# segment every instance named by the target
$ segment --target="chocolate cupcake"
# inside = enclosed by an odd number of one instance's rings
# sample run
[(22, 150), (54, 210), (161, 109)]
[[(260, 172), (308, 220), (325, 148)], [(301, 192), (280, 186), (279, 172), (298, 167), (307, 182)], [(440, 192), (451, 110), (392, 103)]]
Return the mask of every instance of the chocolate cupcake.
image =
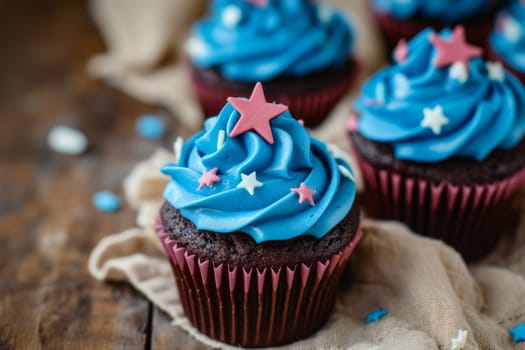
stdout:
[(362, 171), (366, 188), (364, 199), (367, 211), (371, 216), (403, 221), (418, 233), (443, 240), (454, 247), (469, 261), (485, 255), (495, 244), (510, 214), (509, 200), (525, 180), (525, 89), (514, 76), (503, 70), (501, 65), (483, 61), (481, 49), (466, 43), (462, 27), (456, 27), (453, 32), (447, 29), (438, 34), (430, 30), (423, 31), (406, 45), (405, 55), (398, 55), (394, 64), (379, 72), (366, 83), (355, 107), (359, 115), (356, 128), (349, 133)]
[(521, 82), (525, 84), (525, 2), (515, 0), (513, 3), (499, 13), (495, 22), (495, 26), (490, 35), (488, 46), (489, 48), (488, 55), (491, 60), (496, 61), (500, 61), (504, 64), (506, 69), (513, 73)]
[(361, 236), (359, 228), (359, 213), (354, 203), (355, 189), (352, 172), (339, 150), (310, 137), (302, 125), (292, 117), (286, 106), (266, 102), (261, 84), (257, 84), (250, 99), (230, 98), (218, 116), (206, 120), (204, 129), (191, 138), (184, 146), (177, 163), (167, 165), (161, 170), (172, 178), (163, 193), (166, 200), (157, 222), (157, 230), (173, 268), (185, 313), (196, 328), (211, 337), (227, 343), (249, 347), (258, 347), (284, 344), (306, 337), (323, 325), (334, 305), (335, 295), (345, 264)]
[(195, 24), (187, 46), (190, 60), (193, 87), (206, 116), (214, 116), (221, 110), (227, 96), (249, 96), (255, 82), (260, 81), (264, 83), (269, 100), (287, 104), (293, 116), (300, 116), (308, 127), (319, 124), (349, 89), (356, 75), (357, 66), (350, 54), (353, 38), (349, 24), (340, 12), (327, 6), (306, 0), (283, 1), (279, 0), (253, 1), (231, 0), (214, 0), (212, 4), (210, 16)]
[(387, 43), (388, 49), (392, 50), (401, 39), (409, 40), (425, 28), (430, 27), (437, 31), (449, 26), (464, 25), (468, 41), (480, 45), (485, 44), (491, 30), (495, 12), (506, 4), (508, 0), (442, 0), (438, 1), (418, 0), (401, 1), (397, 0), (369, 0), (373, 15)]

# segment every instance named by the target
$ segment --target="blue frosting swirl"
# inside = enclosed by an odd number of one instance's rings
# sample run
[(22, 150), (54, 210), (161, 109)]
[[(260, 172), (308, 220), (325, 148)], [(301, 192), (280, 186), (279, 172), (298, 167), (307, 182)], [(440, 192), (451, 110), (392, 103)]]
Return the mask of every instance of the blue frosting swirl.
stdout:
[(421, 16), (428, 19), (435, 20), (444, 23), (454, 23), (474, 17), (481, 14), (487, 13), (505, 1), (497, 0), (441, 0), (437, 1), (429, 0), (370, 0), (374, 8), (381, 12), (388, 13), (399, 19), (405, 20), (417, 16)]
[[(357, 128), (359, 133), (371, 140), (392, 144), (396, 158), (422, 162), (438, 162), (453, 157), (471, 157), (481, 162), (493, 149), (508, 149), (514, 147), (522, 138), (525, 132), (525, 89), (513, 75), (501, 70), (491, 77), (489, 73), (489, 66), (480, 57), (472, 58), (468, 61), (468, 79), (463, 83), (452, 75), (450, 66), (438, 68), (433, 64), (437, 52), (429, 39), (433, 31), (428, 29), (419, 34), (408, 43), (408, 55), (404, 61), (383, 69), (366, 82), (361, 95), (357, 100), (355, 106), (360, 115)], [(430, 128), (422, 126), (425, 109), (435, 109), (439, 105), (448, 121), (437, 134)], [(440, 37), (450, 37), (450, 30), (446, 29), (440, 33)]]
[(490, 35), (490, 44), (493, 50), (513, 68), (521, 72), (525, 72), (525, 5), (521, 1), (516, 1), (507, 8), (500, 12), (498, 16), (497, 25)]
[[(309, 136), (306, 130), (287, 111), (270, 121), (275, 142), (271, 145), (252, 130), (232, 138), (225, 136), (223, 146), (218, 148), (218, 140), (222, 130), (228, 135), (241, 115), (228, 103), (217, 116), (206, 120), (204, 129), (192, 137), (183, 147), (179, 161), (162, 167), (162, 172), (172, 177), (164, 192), (164, 198), (186, 218), (193, 222), (198, 229), (224, 233), (239, 231), (247, 233), (257, 242), (291, 239), (298, 236), (307, 235), (321, 238), (346, 216), (353, 204), (355, 193), (355, 183), (342, 174), (344, 170), (351, 172), (349, 165), (343, 160), (332, 155), (325, 144)], [(256, 171), (256, 177), (263, 185), (254, 189), (252, 196), (243, 188), (236, 188), (242, 179), (241, 174), (248, 175)], [(311, 206), (308, 202), (299, 203), (299, 196), (290, 189), (299, 187), (302, 182), (316, 191), (313, 197), (315, 205)], [(220, 180), (211, 186), (198, 190), (200, 174), (216, 167)]]
[(266, 81), (279, 76), (301, 76), (330, 67), (340, 67), (348, 60), (353, 40), (352, 32), (348, 23), (341, 13), (331, 8), (306, 0), (269, 0), (266, 6), (258, 6), (248, 1), (236, 0), (214, 0), (211, 16), (199, 22), (194, 26), (187, 48), (193, 63), (198, 67), (217, 67), (224, 76), (231, 80), (250, 82)]

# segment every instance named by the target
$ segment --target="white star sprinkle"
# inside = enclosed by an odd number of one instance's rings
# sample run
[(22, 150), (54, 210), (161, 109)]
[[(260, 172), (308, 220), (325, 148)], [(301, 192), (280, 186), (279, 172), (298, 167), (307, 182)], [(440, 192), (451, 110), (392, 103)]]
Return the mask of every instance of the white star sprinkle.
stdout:
[(353, 182), (355, 182), (355, 178), (351, 172), (344, 166), (340, 164), (339, 166), (338, 164), (338, 168), (342, 175)]
[(503, 34), (507, 39), (509, 41), (513, 43), (517, 43), (520, 39), (522, 35), (521, 29), (519, 23), (513, 18), (509, 16), (506, 16), (503, 22), (503, 26), (502, 30)]
[(451, 79), (453, 79), (457, 80), (461, 83), (464, 84), (468, 79), (468, 72), (463, 62), (456, 62), (450, 66), (449, 71), (449, 75)]
[(174, 149), (175, 161), (177, 164), (179, 160), (181, 155), (182, 149), (184, 142), (183, 138), (179, 136), (175, 141), (173, 145)]
[(188, 53), (193, 57), (203, 57), (209, 54), (209, 47), (200, 39), (196, 37), (192, 37), (187, 41), (185, 46)]
[(435, 135), (439, 135), (441, 132), (443, 126), (449, 123), (449, 119), (443, 114), (443, 109), (441, 105), (437, 105), (433, 108), (423, 108), (424, 117), (421, 122), (420, 126), (424, 128), (430, 128)]
[(229, 28), (233, 28), (237, 26), (240, 21), (242, 17), (242, 13), (240, 8), (234, 5), (230, 5), (230, 6), (225, 7), (221, 15), (221, 20), (224, 26)]
[(248, 175), (241, 173), (241, 176), (242, 180), (237, 186), (237, 188), (242, 188), (246, 190), (251, 196), (253, 196), (255, 188), (264, 186), (263, 185), (263, 183), (258, 181), (256, 178), (256, 172), (254, 171)]
[(459, 329), (457, 337), (451, 339), (452, 345), (450, 349), (453, 350), (460, 350), (464, 348), (465, 347), (468, 334), (468, 331), (466, 330)]
[(489, 79), (497, 81), (502, 82), (505, 80), (505, 72), (503, 66), (500, 62), (487, 62), (486, 65), (487, 70)]
[(224, 130), (220, 130), (218, 133), (217, 144), (217, 150), (220, 150), (222, 147), (224, 143), (225, 137), (225, 132)]

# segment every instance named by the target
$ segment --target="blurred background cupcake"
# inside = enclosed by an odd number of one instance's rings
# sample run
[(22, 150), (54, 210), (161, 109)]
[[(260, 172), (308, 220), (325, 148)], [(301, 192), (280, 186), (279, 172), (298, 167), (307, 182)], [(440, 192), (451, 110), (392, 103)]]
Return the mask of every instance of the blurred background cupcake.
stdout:
[(344, 159), (344, 153), (309, 136), (305, 128), (292, 117), (286, 106), (267, 102), (259, 82), (250, 99), (230, 98), (218, 116), (206, 120), (204, 129), (186, 142), (176, 163), (166, 165), (161, 171), (172, 178), (164, 192), (165, 203), (157, 223), (157, 231), (172, 265), (185, 313), (197, 329), (211, 337), (227, 343), (249, 347), (271, 346), (288, 343), (308, 336), (324, 325), (334, 305), (336, 291), (348, 258), (361, 237), (359, 226), (359, 210), (354, 202), (356, 190), (352, 171)]
[(196, 94), (206, 116), (212, 116), (219, 113), (227, 96), (241, 96), (248, 97), (255, 82), (260, 81), (264, 83), (269, 100), (283, 103), (289, 106), (292, 115), (300, 116), (308, 126), (315, 126), (323, 120), (333, 107), (348, 91), (356, 77), (357, 65), (351, 54), (354, 38), (349, 23), (339, 11), (332, 7), (307, 0), (292, 0), (288, 1), (274, 0), (245, 1), (241, 0), (214, 0), (211, 4), (210, 15), (194, 25), (187, 47), (192, 69), (192, 79)]
[(427, 27), (431, 27), (436, 30), (440, 30), (446, 27), (461, 24), (465, 27), (466, 34), (468, 41), (480, 45), (484, 45), (492, 27), (493, 19), (497, 9), (505, 5), (509, 1), (503, 0), (442, 0), (438, 1), (420, 0), (369, 0), (370, 8), (390, 50), (402, 39), (408, 40)]
[(495, 22), (495, 26), (490, 35), (489, 44), (489, 50), (488, 54), (490, 59), (501, 61), (509, 71), (510, 71), (525, 84), (525, 2), (516, 0), (510, 5), (501, 11), (498, 15)]
[(374, 217), (404, 221), (418, 233), (443, 240), (453, 246), (468, 260), (477, 259), (489, 251), (496, 243), (510, 214), (510, 199), (525, 180), (525, 88), (515, 77), (504, 70), (500, 63), (486, 62), (482, 59), (482, 49), (466, 43), (463, 28), (459, 26), (452, 31), (445, 28), (439, 35), (429, 29), (419, 34), (393, 56), (394, 64), (378, 72), (363, 87), (362, 95), (357, 99), (355, 107), (359, 115), (356, 127), (350, 131), (353, 147), (361, 167), (366, 188), (364, 198), (367, 213)]

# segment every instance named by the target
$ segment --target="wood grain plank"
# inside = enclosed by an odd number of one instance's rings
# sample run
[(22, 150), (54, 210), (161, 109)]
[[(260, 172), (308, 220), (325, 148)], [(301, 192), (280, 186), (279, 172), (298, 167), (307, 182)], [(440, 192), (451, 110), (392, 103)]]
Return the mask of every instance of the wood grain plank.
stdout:
[[(103, 189), (119, 190), (121, 181), (135, 163), (150, 154), (159, 145), (138, 139), (133, 130), (134, 116), (152, 110), (88, 78), (84, 71), (86, 59), (92, 54), (103, 50), (101, 42), (87, 16), (85, 1), (39, 1), (30, 2), (11, 1), (6, 6), (10, 11), (0, 13), (0, 25), (11, 35), (0, 35), (0, 45), (10, 48), (9, 55), (0, 55), (0, 117), (0, 210), (0, 349), (146, 349), (149, 327), (149, 302), (128, 286), (121, 284), (109, 285), (93, 280), (87, 271), (88, 253), (101, 237), (134, 225), (134, 214), (128, 207), (114, 215), (98, 213), (91, 205), (90, 198), (94, 192)], [(54, 124), (69, 124), (82, 129), (88, 136), (92, 145), (90, 152), (80, 157), (61, 156), (48, 150), (46, 144), (47, 133)]]
[[(171, 326), (166, 316), (126, 284), (106, 284), (93, 280), (87, 271), (87, 258), (94, 245), (105, 235), (134, 226), (134, 211), (125, 207), (117, 214), (98, 213), (90, 203), (91, 195), (98, 190), (109, 189), (121, 194), (120, 183), (135, 163), (149, 156), (160, 143), (138, 138), (134, 130), (134, 117), (145, 112), (160, 112), (156, 108), (143, 105), (87, 77), (84, 69), (88, 57), (103, 50), (101, 39), (87, 16), (87, 1), (55, 0), (36, 0), (29, 2), (10, 0), (0, 2), (0, 46), (10, 49), (0, 57), (0, 222), (0, 349), (195, 349), (206, 349), (183, 331)], [(78, 157), (61, 156), (52, 152), (46, 147), (46, 136), (51, 127), (57, 124), (65, 124), (79, 128), (86, 133), (91, 143), (89, 153)], [(167, 146), (175, 136), (169, 134), (164, 141)]]
[(198, 350), (205, 350), (210, 348), (202, 344), (197, 342), (184, 331), (181, 328), (173, 326), (169, 317), (163, 312), (157, 308), (153, 308), (152, 327), (152, 337), (151, 350), (183, 350), (187, 349)]

